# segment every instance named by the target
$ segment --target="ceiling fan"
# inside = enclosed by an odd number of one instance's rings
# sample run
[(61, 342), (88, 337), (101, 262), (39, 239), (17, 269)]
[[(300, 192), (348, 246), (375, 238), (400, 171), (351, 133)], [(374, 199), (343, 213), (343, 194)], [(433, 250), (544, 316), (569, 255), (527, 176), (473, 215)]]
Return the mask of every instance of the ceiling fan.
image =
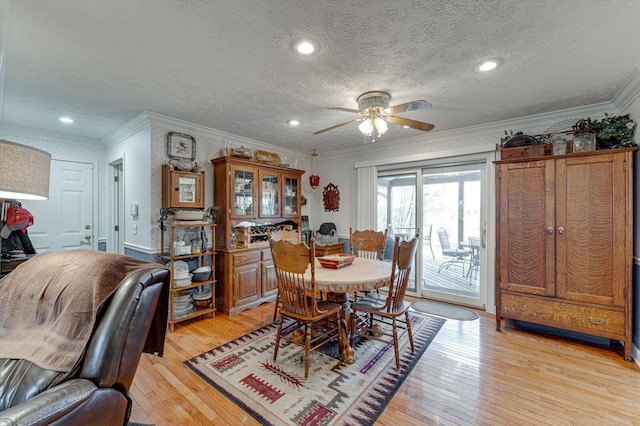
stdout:
[(418, 100), (390, 107), (389, 108), (390, 96), (387, 92), (371, 91), (362, 94), (357, 98), (358, 110), (339, 107), (331, 107), (327, 109), (356, 113), (360, 115), (360, 117), (333, 126), (313, 133), (319, 134), (356, 122), (360, 122), (358, 127), (364, 136), (364, 143), (375, 142), (376, 132), (378, 137), (382, 136), (388, 129), (388, 123), (400, 125), (408, 128), (412, 128), (423, 131), (429, 131), (435, 128), (433, 124), (396, 116), (395, 114), (411, 111), (425, 109), (432, 106), (425, 100)]

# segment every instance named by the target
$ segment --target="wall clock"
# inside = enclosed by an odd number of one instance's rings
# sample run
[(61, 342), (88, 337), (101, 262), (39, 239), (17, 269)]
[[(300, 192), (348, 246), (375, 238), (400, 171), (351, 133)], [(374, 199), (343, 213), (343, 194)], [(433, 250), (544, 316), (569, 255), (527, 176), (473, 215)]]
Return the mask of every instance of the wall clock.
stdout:
[(196, 157), (196, 143), (194, 137), (184, 134), (176, 132), (169, 132), (167, 136), (167, 152), (170, 159), (175, 160), (181, 160), (194, 161)]

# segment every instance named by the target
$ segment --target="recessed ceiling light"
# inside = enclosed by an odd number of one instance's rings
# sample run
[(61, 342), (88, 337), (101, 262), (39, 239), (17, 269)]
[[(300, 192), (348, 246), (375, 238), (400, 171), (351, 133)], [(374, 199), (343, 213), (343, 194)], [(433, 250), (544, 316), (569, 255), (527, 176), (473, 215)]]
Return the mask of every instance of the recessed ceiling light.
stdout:
[(68, 117), (60, 117), (59, 120), (60, 121), (64, 123), (69, 124), (74, 123), (74, 120)]
[(498, 67), (502, 62), (500, 59), (491, 59), (483, 62), (479, 64), (474, 67), (474, 71), (479, 72), (487, 72), (492, 70)]
[(291, 126), (296, 126), (300, 125), (300, 122), (297, 120), (287, 120), (287, 124), (289, 124)]
[(307, 38), (297, 40), (293, 43), (293, 47), (296, 53), (303, 56), (310, 56), (318, 53), (320, 49), (320, 45), (315, 41)]

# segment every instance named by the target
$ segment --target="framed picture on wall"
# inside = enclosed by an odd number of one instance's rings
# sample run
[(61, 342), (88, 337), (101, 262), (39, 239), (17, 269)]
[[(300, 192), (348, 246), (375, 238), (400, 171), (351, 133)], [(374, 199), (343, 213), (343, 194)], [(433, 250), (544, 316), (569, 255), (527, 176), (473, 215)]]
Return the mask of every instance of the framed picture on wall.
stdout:
[(167, 152), (170, 159), (181, 161), (194, 161), (196, 157), (196, 142), (194, 137), (184, 134), (176, 132), (169, 132), (167, 136)]

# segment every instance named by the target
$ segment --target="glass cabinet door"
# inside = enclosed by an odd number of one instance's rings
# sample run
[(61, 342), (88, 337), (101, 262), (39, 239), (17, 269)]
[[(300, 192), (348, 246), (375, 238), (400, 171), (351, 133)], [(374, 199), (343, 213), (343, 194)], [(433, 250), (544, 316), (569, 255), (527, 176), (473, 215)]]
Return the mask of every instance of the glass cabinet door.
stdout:
[(261, 184), (260, 193), (260, 217), (280, 217), (280, 175), (277, 173), (265, 172), (260, 172), (260, 180)]
[(300, 209), (300, 181), (297, 176), (283, 175), (284, 184), (283, 191), (283, 216), (294, 216), (299, 215)]
[(233, 196), (230, 216), (235, 217), (252, 218), (256, 216), (256, 208), (254, 200), (255, 188), (255, 171), (234, 167), (233, 166), (231, 174), (232, 173)]

